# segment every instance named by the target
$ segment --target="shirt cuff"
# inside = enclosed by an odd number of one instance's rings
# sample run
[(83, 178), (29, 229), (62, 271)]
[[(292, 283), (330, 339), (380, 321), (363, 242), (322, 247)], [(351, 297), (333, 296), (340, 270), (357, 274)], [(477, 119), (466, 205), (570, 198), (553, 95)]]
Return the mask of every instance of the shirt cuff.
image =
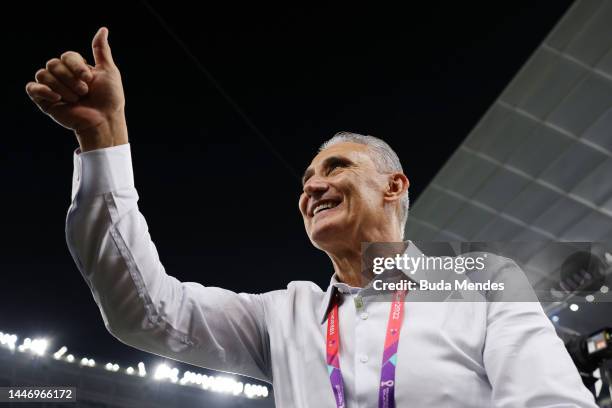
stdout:
[(111, 147), (82, 152), (77, 148), (73, 155), (74, 169), (73, 173), (72, 196), (72, 201), (78, 195), (84, 198), (92, 197), (125, 188), (134, 187), (134, 181), (131, 157), (130, 143)]

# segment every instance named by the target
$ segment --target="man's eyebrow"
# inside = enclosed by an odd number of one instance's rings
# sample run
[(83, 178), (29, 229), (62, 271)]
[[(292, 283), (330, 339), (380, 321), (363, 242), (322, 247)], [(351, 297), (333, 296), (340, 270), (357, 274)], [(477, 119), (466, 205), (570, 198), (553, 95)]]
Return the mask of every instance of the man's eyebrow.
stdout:
[[(330, 156), (323, 161), (323, 168), (327, 168), (338, 165), (345, 166), (349, 166), (354, 164), (354, 162), (347, 158), (342, 156)], [(304, 185), (309, 178), (314, 174), (314, 169), (310, 166), (305, 172), (302, 178), (302, 185)]]
[(348, 166), (352, 165), (355, 163), (354, 162), (347, 158), (342, 156), (331, 156), (326, 159), (325, 159), (323, 163), (323, 167), (326, 168), (337, 165)]

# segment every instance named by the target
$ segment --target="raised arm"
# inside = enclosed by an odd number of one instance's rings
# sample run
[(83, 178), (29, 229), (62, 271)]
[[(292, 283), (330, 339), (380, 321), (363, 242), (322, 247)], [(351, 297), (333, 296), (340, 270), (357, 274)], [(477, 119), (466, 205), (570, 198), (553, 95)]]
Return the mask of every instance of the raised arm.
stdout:
[(138, 195), (134, 185), (130, 151), (123, 113), (124, 100), (119, 71), (113, 62), (107, 40), (107, 30), (102, 28), (92, 41), (96, 67), (86, 65), (83, 58), (75, 53), (64, 53), (61, 59), (52, 60), (36, 76), (37, 82), (28, 84), (27, 91), (37, 105), (57, 122), (75, 132), (81, 147), (74, 153), (74, 167), (72, 201), (66, 220), (66, 237), (69, 249), (78, 268), (88, 284), (99, 307), (107, 329), (120, 340), (137, 348), (204, 367), (238, 373), (270, 381), (269, 349), (262, 295), (242, 294), (189, 282), (183, 283), (166, 273), (149, 233), (147, 224), (137, 205)]

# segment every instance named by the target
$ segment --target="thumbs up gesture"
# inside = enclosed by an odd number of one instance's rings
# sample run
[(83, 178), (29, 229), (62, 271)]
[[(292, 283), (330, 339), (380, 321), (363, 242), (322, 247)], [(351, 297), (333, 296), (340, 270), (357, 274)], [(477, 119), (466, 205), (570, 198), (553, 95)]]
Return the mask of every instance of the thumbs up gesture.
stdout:
[(35, 75), (35, 82), (29, 82), (26, 86), (26, 92), (35, 104), (45, 113), (62, 126), (75, 132), (82, 151), (85, 151), (127, 143), (127, 129), (124, 112), (125, 100), (119, 69), (114, 63), (108, 39), (108, 29), (101, 27), (92, 40), (92, 48), (95, 66), (89, 65), (79, 53), (72, 51), (64, 52), (60, 58), (53, 58), (46, 63), (46, 67), (37, 71)]

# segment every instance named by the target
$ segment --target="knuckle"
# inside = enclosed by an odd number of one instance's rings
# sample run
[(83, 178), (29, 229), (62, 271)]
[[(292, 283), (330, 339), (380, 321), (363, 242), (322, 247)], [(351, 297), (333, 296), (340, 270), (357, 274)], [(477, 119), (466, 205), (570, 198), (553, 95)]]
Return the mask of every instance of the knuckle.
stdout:
[(35, 79), (38, 81), (42, 80), (46, 77), (47, 71), (46, 69), (42, 68), (35, 73)]
[(46, 67), (49, 71), (50, 70), (57, 68), (61, 63), (61, 61), (57, 58), (53, 58), (46, 63)]
[(30, 82), (26, 84), (25, 89), (26, 93), (29, 95), (31, 95), (33, 93), (34, 89), (34, 83)]
[(77, 57), (81, 57), (80, 56), (77, 52), (71, 51), (66, 51), (60, 56), (60, 60), (65, 61), (69, 59)]

